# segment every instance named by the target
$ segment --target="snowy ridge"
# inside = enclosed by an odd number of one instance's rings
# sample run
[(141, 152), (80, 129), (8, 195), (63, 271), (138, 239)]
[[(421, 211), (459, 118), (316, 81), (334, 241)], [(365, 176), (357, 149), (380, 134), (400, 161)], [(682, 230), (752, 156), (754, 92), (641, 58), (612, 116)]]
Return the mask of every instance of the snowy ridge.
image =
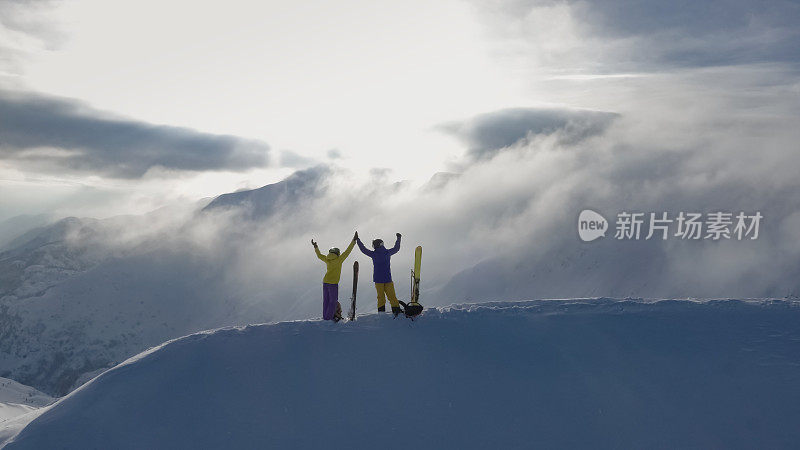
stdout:
[(7, 449), (40, 448), (418, 448), (794, 448), (800, 441), (800, 410), (800, 308), (795, 300), (650, 301), (583, 299), (458, 305), (429, 309), (416, 321), (374, 314), (359, 317), (356, 322), (336, 324), (314, 320), (218, 329), (170, 341), (126, 361), (63, 398), (26, 427), (7, 445)]

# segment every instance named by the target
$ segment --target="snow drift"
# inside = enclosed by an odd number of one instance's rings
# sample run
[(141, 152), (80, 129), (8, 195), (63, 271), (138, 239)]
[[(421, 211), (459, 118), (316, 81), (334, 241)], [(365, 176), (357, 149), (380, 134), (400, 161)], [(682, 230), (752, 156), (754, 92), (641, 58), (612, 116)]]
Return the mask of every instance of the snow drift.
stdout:
[(797, 448), (800, 435), (800, 303), (792, 301), (625, 301), (591, 300), (508, 302), (429, 309), (416, 321), (373, 314), (349, 323), (302, 321), (224, 329), (187, 336), (147, 351), (108, 371), (59, 401), (27, 426), (7, 445), (8, 449), (47, 448), (434, 448)]

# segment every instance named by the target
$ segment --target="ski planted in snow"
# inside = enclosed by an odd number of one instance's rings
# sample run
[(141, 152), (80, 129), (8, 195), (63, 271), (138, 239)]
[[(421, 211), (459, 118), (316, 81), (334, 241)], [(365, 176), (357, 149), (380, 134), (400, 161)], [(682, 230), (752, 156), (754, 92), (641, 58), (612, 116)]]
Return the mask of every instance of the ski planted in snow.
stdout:
[(419, 291), (420, 275), (421, 267), (422, 247), (417, 245), (415, 252), (415, 257), (414, 268), (412, 272), (412, 284), (411, 303), (418, 303), (419, 297)]
[(351, 301), (351, 306), (349, 312), (349, 320), (351, 321), (355, 320), (356, 314), (356, 300), (358, 280), (359, 266), (358, 260), (353, 263), (353, 287)]
[(414, 267), (411, 272), (411, 294), (409, 303), (400, 302), (404, 310), (406, 316), (412, 319), (422, 312), (423, 308), (419, 303), (419, 291), (421, 271), (422, 246), (416, 246), (415, 255)]

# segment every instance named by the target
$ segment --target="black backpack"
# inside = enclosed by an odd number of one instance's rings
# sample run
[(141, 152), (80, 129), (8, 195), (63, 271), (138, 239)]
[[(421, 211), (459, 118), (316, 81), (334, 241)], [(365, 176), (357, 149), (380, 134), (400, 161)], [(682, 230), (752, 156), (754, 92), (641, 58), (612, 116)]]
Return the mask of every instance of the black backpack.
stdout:
[(423, 306), (417, 302), (413, 301), (407, 304), (403, 301), (399, 301), (404, 310), (404, 314), (409, 318), (413, 318), (419, 315), (423, 310)]

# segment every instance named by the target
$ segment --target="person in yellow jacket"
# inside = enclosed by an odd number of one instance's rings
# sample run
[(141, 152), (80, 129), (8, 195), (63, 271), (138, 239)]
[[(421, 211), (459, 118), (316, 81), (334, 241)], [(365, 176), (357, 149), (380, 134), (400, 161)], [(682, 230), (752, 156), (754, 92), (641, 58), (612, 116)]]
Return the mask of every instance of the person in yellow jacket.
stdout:
[(311, 241), (317, 256), (321, 260), (326, 263), (327, 268), (326, 273), (323, 279), (323, 320), (334, 320), (338, 321), (341, 317), (341, 307), (338, 301), (338, 284), (340, 279), (342, 264), (349, 255), (353, 248), (359, 235), (356, 231), (350, 244), (344, 253), (340, 253), (339, 249), (334, 247), (330, 249), (327, 255), (323, 255), (320, 251), (316, 242), (312, 239)]

